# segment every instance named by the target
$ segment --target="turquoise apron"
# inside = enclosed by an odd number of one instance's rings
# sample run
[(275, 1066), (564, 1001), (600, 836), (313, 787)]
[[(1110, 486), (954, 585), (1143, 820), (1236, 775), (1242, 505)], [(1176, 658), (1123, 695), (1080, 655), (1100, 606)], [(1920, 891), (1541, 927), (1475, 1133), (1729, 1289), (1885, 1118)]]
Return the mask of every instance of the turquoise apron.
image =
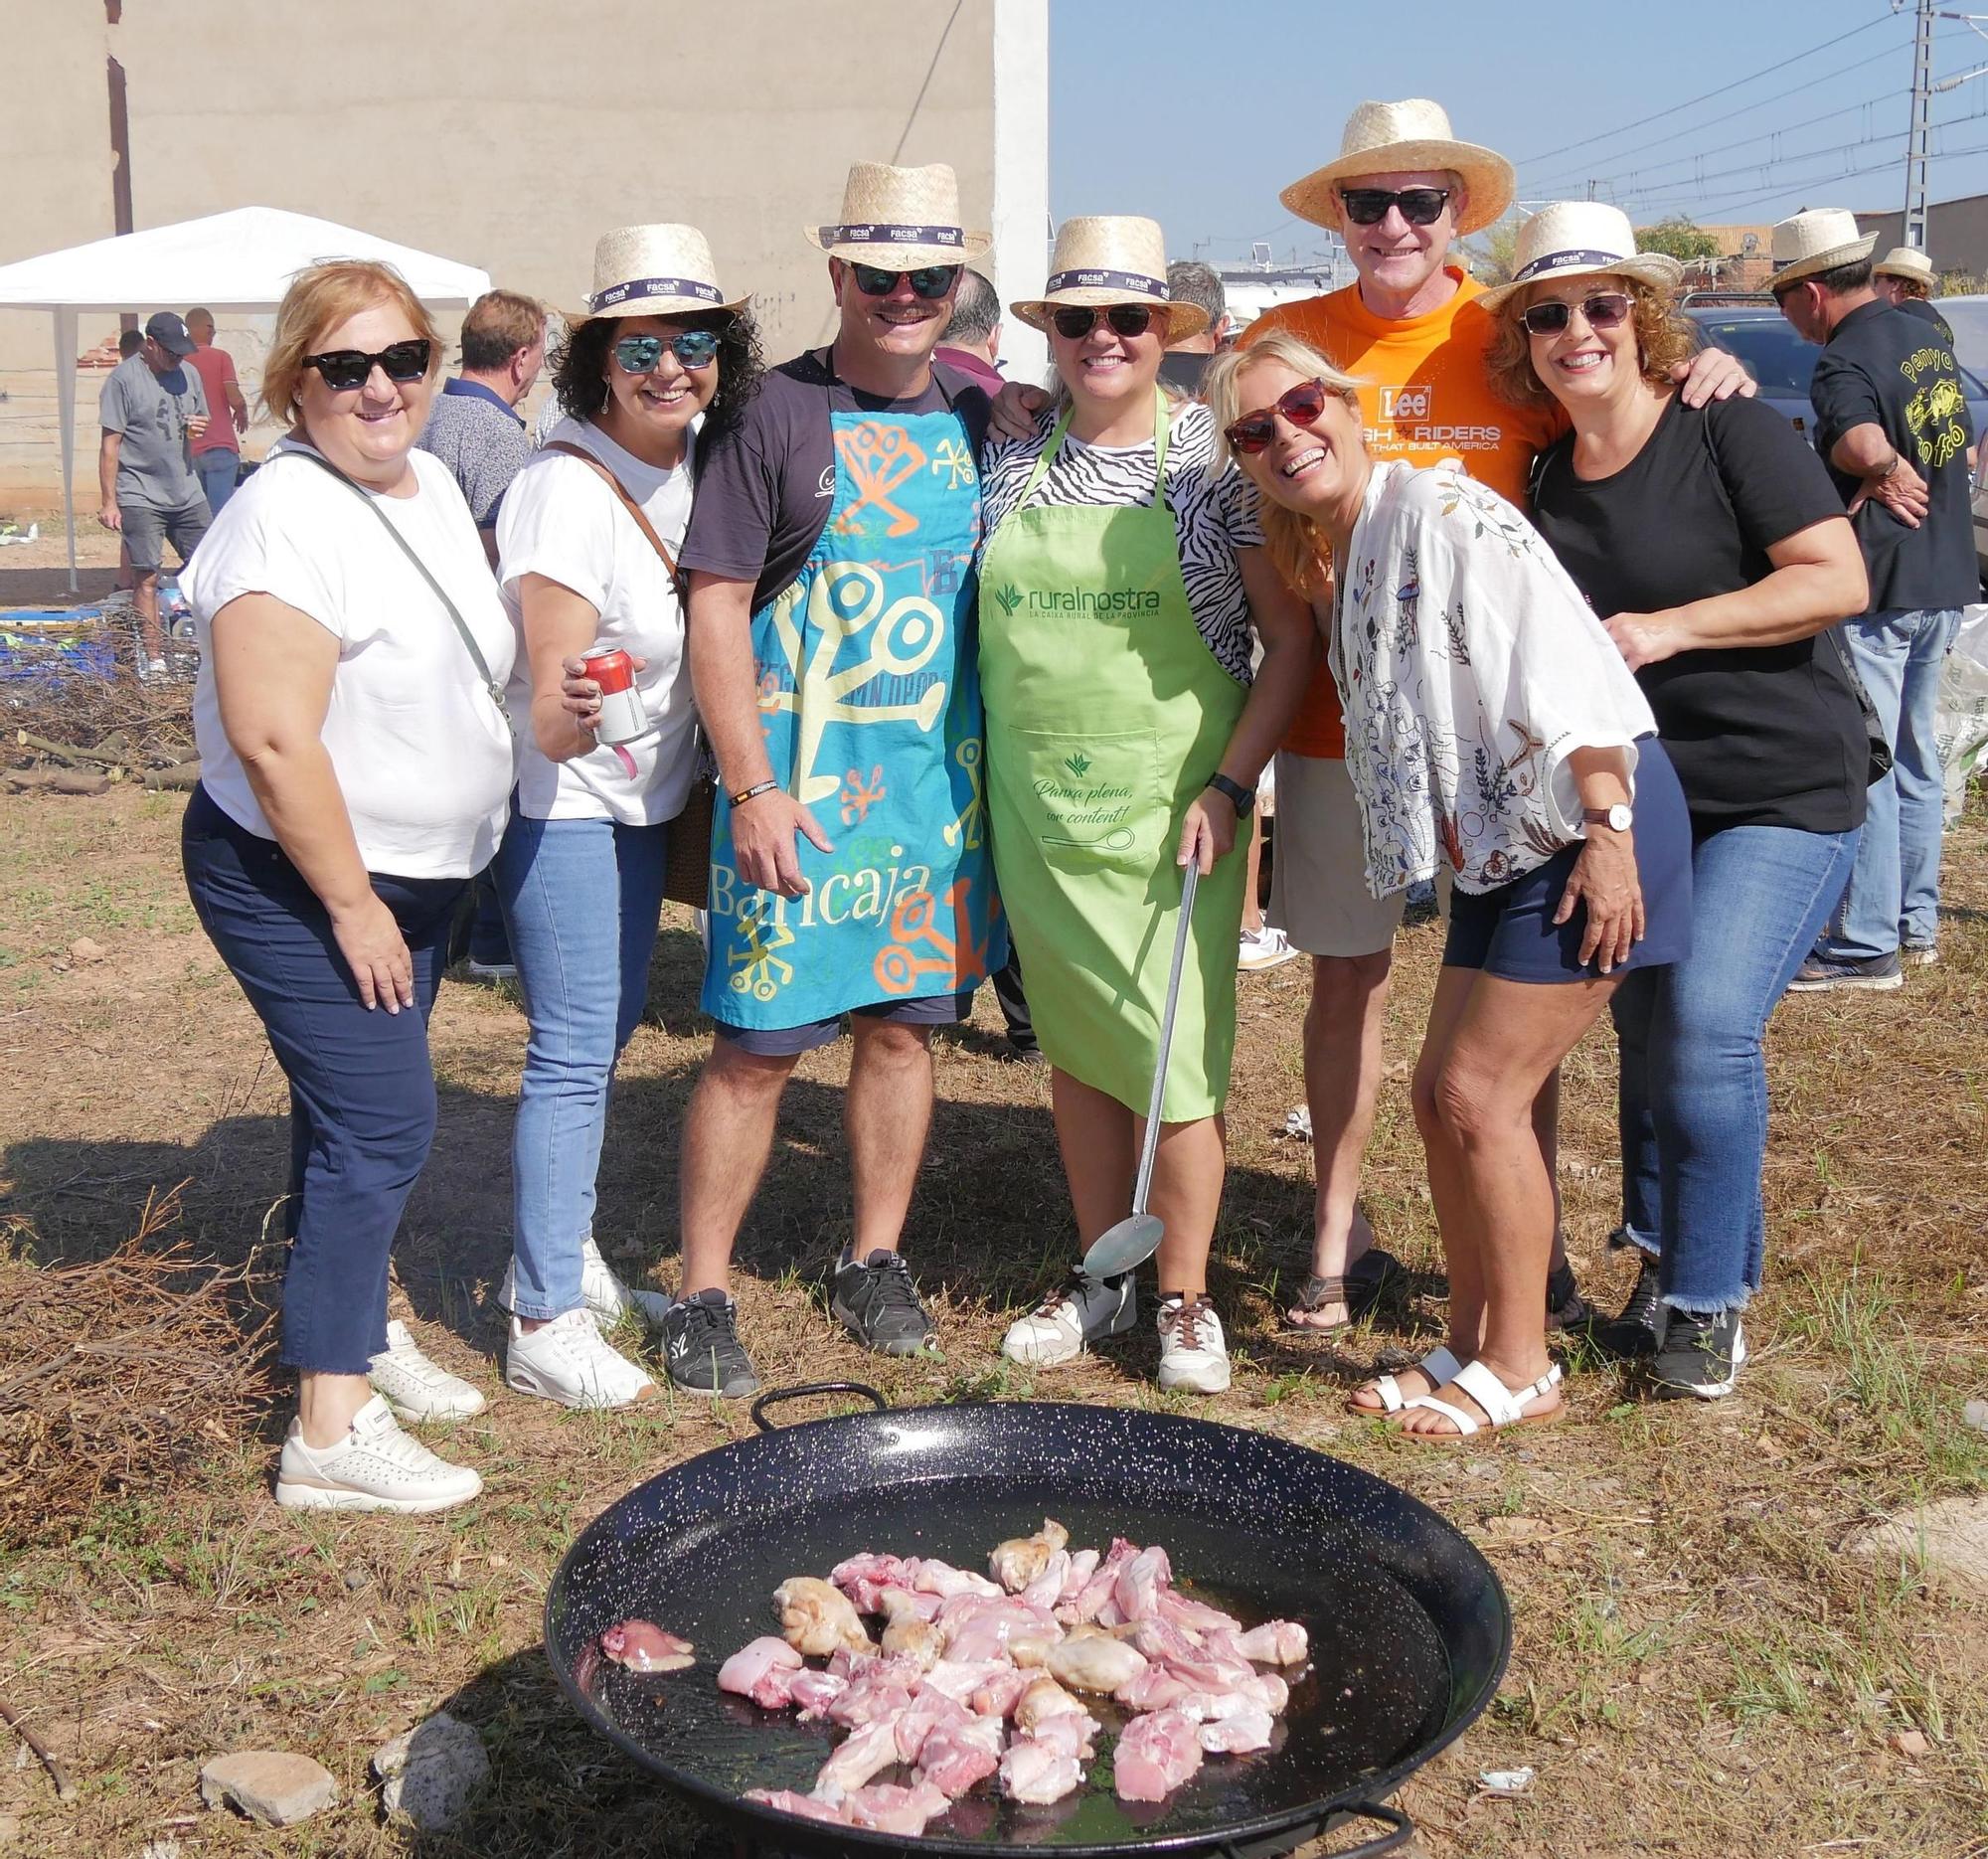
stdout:
[(830, 401), (836, 488), (820, 539), (796, 581), (752, 616), (759, 715), (774, 778), (813, 813), (835, 848), (826, 854), (798, 836), (795, 849), (810, 892), (795, 900), (746, 885), (737, 872), (729, 799), (721, 792), (713, 824), (709, 954), (701, 1005), (717, 1019), (742, 1028), (797, 1028), (876, 1003), (969, 992), (1007, 959), (994, 886), (984, 794), (983, 726), (977, 670), (974, 556), (981, 536), (979, 485), (969, 427), (954, 410), (914, 415), (840, 412)]

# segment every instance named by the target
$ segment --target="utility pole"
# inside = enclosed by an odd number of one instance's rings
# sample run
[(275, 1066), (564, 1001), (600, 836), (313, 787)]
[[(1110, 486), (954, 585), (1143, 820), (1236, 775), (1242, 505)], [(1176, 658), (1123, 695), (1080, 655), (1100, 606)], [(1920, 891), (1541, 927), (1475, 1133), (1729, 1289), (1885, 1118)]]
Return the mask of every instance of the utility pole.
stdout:
[(1915, 36), (1905, 171), (1905, 195), (1903, 219), (1903, 243), (1908, 248), (1924, 251), (1927, 241), (1927, 188), (1929, 141), (1929, 103), (1931, 91), (1931, 43), (1934, 8), (1933, 0), (1915, 0)]

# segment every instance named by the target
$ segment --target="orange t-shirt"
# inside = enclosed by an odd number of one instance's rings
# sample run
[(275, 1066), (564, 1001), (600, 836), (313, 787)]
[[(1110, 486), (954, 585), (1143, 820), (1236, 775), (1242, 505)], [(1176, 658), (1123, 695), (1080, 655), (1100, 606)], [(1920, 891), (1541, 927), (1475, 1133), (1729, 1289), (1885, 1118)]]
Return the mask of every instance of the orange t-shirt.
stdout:
[[(1339, 370), (1358, 379), (1366, 441), (1376, 460), (1406, 459), (1418, 467), (1457, 457), (1472, 476), (1521, 507), (1533, 458), (1567, 428), (1558, 406), (1520, 410), (1500, 399), (1489, 382), (1488, 357), (1495, 331), (1495, 318), (1475, 301), (1484, 287), (1457, 267), (1448, 268), (1459, 286), (1446, 303), (1423, 315), (1399, 320), (1380, 318), (1364, 306), (1357, 284), (1327, 295), (1272, 307), (1250, 325), (1241, 339), (1243, 346), (1272, 329), (1282, 329), (1317, 347)], [(1321, 662), (1283, 747), (1294, 754), (1330, 759), (1344, 758), (1345, 744), (1340, 698), (1328, 668)]]

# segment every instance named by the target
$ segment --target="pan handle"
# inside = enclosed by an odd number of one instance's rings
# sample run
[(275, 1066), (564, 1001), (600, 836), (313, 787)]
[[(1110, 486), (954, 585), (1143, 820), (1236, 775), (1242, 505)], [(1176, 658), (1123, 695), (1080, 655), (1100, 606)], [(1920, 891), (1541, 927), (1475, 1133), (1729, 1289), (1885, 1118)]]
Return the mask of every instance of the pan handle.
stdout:
[(889, 1403), (883, 1395), (869, 1385), (853, 1381), (827, 1381), (815, 1383), (800, 1384), (767, 1392), (754, 1401), (749, 1411), (752, 1421), (762, 1431), (774, 1431), (771, 1424), (763, 1411), (774, 1404), (797, 1399), (847, 1393), (860, 1395), (872, 1402), (879, 1412), (889, 1411)]
[[(1384, 1802), (1359, 1802), (1335, 1811), (1335, 1818), (1338, 1814), (1381, 1821), (1392, 1829), (1385, 1834), (1329, 1855), (1324, 1859), (1377, 1859), (1402, 1847), (1414, 1833), (1413, 1823), (1407, 1814)], [(1223, 1841), (1216, 1850), (1226, 1859), (1241, 1859), (1235, 1847)]]

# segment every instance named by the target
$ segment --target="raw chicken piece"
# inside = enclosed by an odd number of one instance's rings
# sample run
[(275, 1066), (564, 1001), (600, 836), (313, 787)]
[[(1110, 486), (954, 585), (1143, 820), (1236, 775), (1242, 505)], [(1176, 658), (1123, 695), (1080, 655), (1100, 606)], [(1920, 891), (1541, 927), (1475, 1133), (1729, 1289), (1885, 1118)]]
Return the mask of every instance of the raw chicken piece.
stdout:
[(1052, 1610), (1066, 1625), (1077, 1623), (1074, 1603), (1095, 1573), (1100, 1560), (1099, 1553), (1092, 1548), (1071, 1553), (1069, 1565), (1065, 1572), (1063, 1589)]
[(1280, 1675), (1273, 1673), (1256, 1673), (1252, 1679), (1241, 1682), (1237, 1688), (1242, 1694), (1259, 1705), (1273, 1716), (1282, 1714), (1289, 1701), (1289, 1685)]
[(1159, 1592), (1171, 1586), (1170, 1562), (1164, 1549), (1155, 1546), (1143, 1549), (1125, 1563), (1118, 1573), (1112, 1598), (1123, 1619), (1134, 1621), (1149, 1619), (1159, 1614)]
[(789, 1675), (789, 1702), (797, 1708), (800, 1722), (820, 1721), (834, 1701), (848, 1688), (849, 1681), (831, 1673), (805, 1668)]
[(841, 1804), (841, 1818), (850, 1826), (910, 1837), (921, 1835), (928, 1820), (944, 1813), (950, 1804), (944, 1792), (925, 1780), (909, 1787), (880, 1782), (850, 1793)]
[(1059, 1549), (1048, 1559), (1039, 1575), (1019, 1591), (1019, 1598), (1030, 1605), (1049, 1610), (1059, 1604), (1068, 1575), (1071, 1558), (1068, 1551)]
[(1150, 1663), (1116, 1694), (1117, 1701), (1133, 1712), (1149, 1712), (1168, 1708), (1185, 1699), (1198, 1695), (1196, 1686), (1163, 1661)]
[(850, 1728), (867, 1725), (879, 1720), (891, 1718), (911, 1704), (916, 1675), (909, 1682), (881, 1668), (886, 1662), (880, 1661), (879, 1666), (857, 1677), (841, 1695), (829, 1702), (823, 1714), (833, 1723)]
[(896, 1712), (861, 1725), (833, 1751), (818, 1774), (811, 1792), (815, 1798), (835, 1803), (903, 1760), (898, 1746), (898, 1722), (910, 1700)]
[(1113, 1754), (1116, 1794), (1123, 1800), (1158, 1801), (1189, 1779), (1199, 1769), (1204, 1758), (1197, 1727), (1178, 1710), (1163, 1710), (1134, 1718), (1120, 1737)]
[(895, 1724), (900, 1760), (908, 1764), (917, 1762), (924, 1743), (933, 1731), (947, 1724), (972, 1722), (972, 1715), (960, 1703), (941, 1693), (921, 1693), (914, 1696), (911, 1704), (895, 1719)]
[(967, 1716), (940, 1723), (924, 1739), (918, 1757), (918, 1774), (950, 1797), (957, 1797), (997, 1771), (1002, 1753), (1004, 1727), (998, 1718)]
[(1067, 1595), (1060, 1607), (1060, 1616), (1071, 1623), (1098, 1618), (1100, 1610), (1112, 1598), (1119, 1571), (1137, 1552), (1137, 1547), (1120, 1538), (1115, 1539), (1108, 1554), (1081, 1588), (1073, 1594)]
[(943, 1632), (917, 1604), (937, 1599), (933, 1597), (920, 1597), (904, 1590), (883, 1590), (882, 1598), (889, 1622), (882, 1633), (880, 1642), (885, 1653), (901, 1655), (913, 1659), (922, 1668), (929, 1668), (942, 1654), (944, 1643)]
[(774, 1592), (773, 1600), (788, 1643), (803, 1654), (828, 1655), (840, 1649), (867, 1650), (872, 1646), (850, 1599), (831, 1583), (813, 1576), (788, 1577)]
[(1014, 1719), (1019, 1730), (1026, 1736), (1048, 1719), (1060, 1715), (1077, 1715), (1088, 1719), (1088, 1714), (1080, 1702), (1062, 1687), (1054, 1677), (1038, 1676), (1031, 1681), (1018, 1700), (1014, 1712)]
[(1030, 1739), (1045, 1747), (1076, 1759), (1087, 1759), (1093, 1752), (1093, 1738), (1099, 1727), (1095, 1720), (1083, 1713), (1064, 1713), (1042, 1720), (1029, 1734)]
[(989, 1557), (989, 1574), (1008, 1593), (1019, 1593), (1042, 1574), (1053, 1555), (1064, 1550), (1069, 1542), (1068, 1530), (1054, 1520), (1046, 1518), (1040, 1530), (1029, 1537), (1012, 1539), (997, 1546)]
[(841, 1812), (836, 1806), (790, 1789), (770, 1790), (753, 1788), (743, 1795), (744, 1799), (767, 1805), (779, 1811), (814, 1820), (845, 1824)]
[(1308, 1635), (1304, 1626), (1295, 1622), (1280, 1620), (1270, 1620), (1238, 1635), (1237, 1646), (1247, 1659), (1285, 1666), (1302, 1663), (1308, 1655)]
[(748, 1698), (767, 1709), (782, 1709), (788, 1705), (795, 1676), (804, 1665), (799, 1653), (783, 1639), (763, 1634), (733, 1654), (721, 1667), (717, 1679), (719, 1689)]
[(979, 1687), (1012, 1670), (1004, 1658), (967, 1662), (941, 1658), (924, 1676), (921, 1689), (941, 1692), (963, 1703), (968, 1701)]
[(1268, 1711), (1256, 1706), (1247, 1707), (1213, 1721), (1200, 1724), (1197, 1735), (1202, 1749), (1209, 1754), (1235, 1755), (1268, 1749), (1272, 1738), (1274, 1720)]
[(997, 1720), (1011, 1716), (1022, 1695), (1038, 1674), (1031, 1671), (1009, 1666), (1000, 1666), (974, 1690), (967, 1699), (970, 1708), (978, 1715)]
[(1009, 1640), (1017, 1635), (1049, 1639), (1061, 1638), (1063, 1629), (1049, 1612), (1014, 1599), (989, 1601), (961, 1598), (947, 1602), (936, 1622), (944, 1634), (945, 1657), (955, 1660), (982, 1660), (1004, 1657)]
[(899, 1586), (909, 1588), (911, 1584), (905, 1559), (889, 1553), (861, 1552), (839, 1563), (830, 1572), (828, 1580), (847, 1593), (855, 1584), (864, 1583), (880, 1586)]
[(1170, 1586), (1162, 1592), (1159, 1601), (1159, 1615), (1196, 1636), (1213, 1630), (1239, 1636), (1243, 1631), (1241, 1620)]
[(881, 1587), (874, 1592), (874, 1605), (865, 1606), (861, 1600), (856, 1601), (860, 1611), (882, 1614), (887, 1618), (899, 1618), (911, 1615), (927, 1620), (935, 1619), (944, 1603), (944, 1598), (935, 1594), (927, 1594), (901, 1587)]
[(665, 1673), (686, 1669), (695, 1663), (694, 1648), (690, 1642), (645, 1620), (630, 1617), (604, 1630), (599, 1637), (600, 1650), (607, 1659), (642, 1674)]
[(905, 1566), (911, 1585), (915, 1591), (949, 1597), (966, 1594), (997, 1598), (1004, 1592), (993, 1582), (970, 1571), (959, 1570), (935, 1558), (910, 1560)]
[(843, 1648), (831, 1655), (827, 1668), (830, 1673), (851, 1680), (882, 1662), (882, 1655), (873, 1650), (859, 1651)]
[(1132, 1645), (1103, 1633), (1071, 1638), (1050, 1645), (1042, 1662), (1054, 1677), (1071, 1690), (1109, 1695), (1130, 1684), (1147, 1666), (1148, 1660)]
[(1028, 1804), (1049, 1804), (1066, 1797), (1082, 1783), (1085, 1774), (1077, 1759), (1027, 1738), (1017, 1738), (1001, 1757), (998, 1771), (1000, 1791), (1011, 1799)]

